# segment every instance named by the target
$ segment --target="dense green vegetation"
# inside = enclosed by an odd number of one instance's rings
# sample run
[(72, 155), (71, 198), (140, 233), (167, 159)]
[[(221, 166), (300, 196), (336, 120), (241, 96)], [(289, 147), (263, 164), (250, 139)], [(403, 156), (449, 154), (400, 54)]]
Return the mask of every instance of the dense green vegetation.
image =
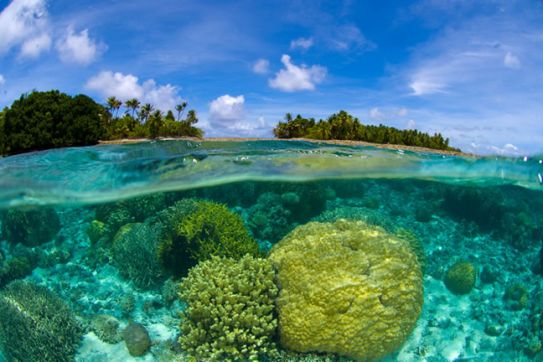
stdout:
[(279, 122), (273, 131), (275, 136), (279, 138), (305, 138), (325, 140), (353, 140), (384, 144), (395, 144), (424, 147), (442, 150), (461, 151), (448, 145), (449, 139), (445, 139), (441, 134), (437, 133), (432, 136), (415, 130), (400, 130), (395, 128), (382, 125), (377, 126), (369, 125), (364, 125), (356, 118), (344, 111), (340, 111), (339, 113), (331, 115), (328, 119), (316, 121), (312, 118), (308, 119), (298, 115), (293, 119), (290, 113), (286, 115), (285, 122)]
[(109, 97), (106, 108), (85, 95), (71, 96), (56, 90), (42, 92), (35, 91), (23, 95), (10, 106), (0, 112), (0, 155), (14, 154), (36, 150), (70, 146), (80, 146), (96, 144), (100, 140), (110, 140), (126, 138), (188, 137), (203, 137), (202, 130), (194, 126), (198, 121), (195, 111), (189, 110), (185, 119), (180, 119), (187, 103), (183, 102), (176, 107), (177, 120), (171, 110), (165, 114), (150, 104), (145, 104), (140, 107), (140, 102), (136, 99), (130, 99), (124, 102), (125, 113), (121, 116), (117, 115), (124, 103), (114, 97)]

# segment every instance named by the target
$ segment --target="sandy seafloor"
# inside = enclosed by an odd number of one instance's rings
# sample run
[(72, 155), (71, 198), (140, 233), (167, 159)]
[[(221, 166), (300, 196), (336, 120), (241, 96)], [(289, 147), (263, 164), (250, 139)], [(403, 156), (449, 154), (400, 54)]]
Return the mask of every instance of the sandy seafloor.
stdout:
[[(416, 326), (409, 338), (395, 354), (386, 357), (383, 361), (542, 361), (541, 353), (530, 358), (523, 351), (527, 342), (525, 332), (528, 321), (529, 308), (517, 311), (509, 308), (503, 298), (506, 286), (512, 283), (520, 283), (526, 287), (533, 298), (541, 288), (541, 276), (534, 273), (531, 269), (539, 251), (539, 245), (534, 245), (525, 251), (519, 252), (501, 240), (471, 230), (463, 223), (442, 215), (434, 215), (426, 222), (417, 222), (409, 211), (416, 196), (391, 195), (388, 188), (374, 186), (370, 197), (394, 201), (370, 207), (364, 197), (357, 199), (337, 199), (328, 201), (327, 210), (347, 205), (356, 209), (370, 219), (380, 218), (383, 223), (392, 222), (406, 226), (413, 230), (423, 242), (428, 260), (427, 271), (424, 277), (424, 308)], [(184, 360), (183, 355), (171, 351), (178, 334), (180, 301), (170, 303), (164, 299), (162, 291), (139, 291), (120, 277), (115, 267), (108, 264), (92, 269), (82, 261), (90, 243), (84, 231), (94, 216), (92, 210), (59, 209), (63, 229), (60, 233), (60, 243), (50, 243), (44, 247), (46, 254), (61, 250), (71, 255), (66, 263), (61, 262), (50, 268), (37, 268), (27, 279), (49, 288), (59, 294), (80, 315), (108, 314), (118, 318), (122, 328), (131, 319), (141, 323), (147, 328), (153, 343), (151, 350), (143, 357), (131, 358), (123, 341), (113, 344), (104, 343), (92, 332), (85, 333), (75, 361), (88, 362), (111, 361), (161, 361)], [(467, 259), (474, 263), (480, 272), (485, 266), (496, 272), (496, 282), (483, 284), (479, 277), (475, 287), (468, 295), (456, 296), (447, 289), (441, 279), (445, 269), (452, 261)], [(236, 211), (244, 215), (244, 210), (237, 207)], [(497, 333), (486, 333), (492, 329)]]

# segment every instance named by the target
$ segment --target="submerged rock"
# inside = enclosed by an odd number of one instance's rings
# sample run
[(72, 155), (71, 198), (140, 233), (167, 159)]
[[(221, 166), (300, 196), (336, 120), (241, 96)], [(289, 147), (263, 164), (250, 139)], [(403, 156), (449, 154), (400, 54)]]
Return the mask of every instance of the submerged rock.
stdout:
[(142, 324), (130, 321), (127, 327), (123, 330), (122, 335), (129, 353), (133, 356), (141, 356), (145, 354), (151, 346), (151, 341), (148, 333), (146, 329)]

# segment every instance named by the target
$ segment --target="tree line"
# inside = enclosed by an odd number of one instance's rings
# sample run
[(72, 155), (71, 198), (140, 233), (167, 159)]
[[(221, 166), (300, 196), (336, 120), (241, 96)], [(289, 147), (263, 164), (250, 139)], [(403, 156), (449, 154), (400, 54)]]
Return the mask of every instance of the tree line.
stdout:
[(278, 122), (273, 131), (274, 135), (278, 138), (304, 138), (324, 140), (352, 140), (383, 144), (393, 144), (424, 147), (441, 150), (459, 151), (461, 150), (449, 146), (449, 139), (443, 137), (439, 132), (432, 135), (415, 130), (410, 129), (406, 130), (400, 130), (396, 128), (387, 126), (381, 124), (378, 126), (362, 124), (359, 120), (343, 110), (338, 113), (332, 114), (328, 119), (316, 121), (314, 118), (303, 118), (300, 114), (293, 118), (291, 114), (287, 112), (284, 122)]
[[(148, 103), (142, 105), (138, 99), (133, 98), (123, 102), (115, 97), (109, 97), (105, 105), (98, 104), (91, 98), (83, 94), (71, 96), (56, 90), (42, 92), (35, 91), (23, 95), (10, 106), (3, 109), (0, 113), (0, 156), (59, 147), (92, 145), (101, 140), (112, 140), (124, 138), (193, 137), (203, 138), (203, 131), (195, 126), (198, 120), (195, 110), (189, 110), (183, 119), (182, 116), (187, 106), (187, 102), (182, 102), (175, 107), (177, 114), (176, 118), (171, 110), (165, 113)], [(119, 116), (119, 111), (124, 104), (125, 113)]]

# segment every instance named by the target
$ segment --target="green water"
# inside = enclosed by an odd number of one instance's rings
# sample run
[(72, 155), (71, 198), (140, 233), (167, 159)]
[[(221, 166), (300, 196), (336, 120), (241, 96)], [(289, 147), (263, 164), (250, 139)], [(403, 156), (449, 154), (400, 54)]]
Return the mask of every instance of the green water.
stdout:
[[(0, 287), (0, 346), (5, 360), (35, 360), (120, 361), (138, 360), (155, 361), (185, 360), (191, 356), (203, 360), (317, 360), (382, 359), (387, 361), (540, 360), (543, 339), (541, 246), (543, 238), (542, 158), (464, 157), (373, 148), (287, 141), (211, 142), (167, 141), (51, 150), (0, 159)], [(341, 307), (343, 292), (325, 292), (327, 300), (310, 299), (321, 291), (315, 278), (288, 298), (306, 297), (303, 308), (308, 311), (336, 304), (321, 322), (315, 313), (307, 330), (334, 330), (327, 339), (304, 349), (286, 334), (290, 327), (284, 302), (289, 283), (273, 255), (286, 238), (307, 240), (321, 255), (300, 270), (322, 274), (323, 286), (337, 279), (346, 284), (341, 266), (361, 263), (347, 252), (336, 268), (317, 270), (320, 261), (339, 256), (337, 251), (324, 252), (332, 242), (346, 243), (347, 233), (368, 230), (406, 244), (408, 259), (414, 259), (425, 302), (415, 316), (388, 312), (363, 328), (371, 333), (354, 343), (359, 346), (371, 340), (370, 352), (344, 347), (340, 340), (345, 331), (367, 323), (369, 313), (359, 313), (347, 326), (334, 320), (350, 313), (362, 299), (354, 288), (346, 311)], [(262, 327), (256, 322), (236, 324), (238, 330), (251, 330), (225, 342), (218, 337), (233, 325), (200, 320), (205, 336), (190, 340), (190, 317), (179, 317), (191, 303), (184, 290), (201, 289), (192, 298), (203, 297), (209, 285), (184, 278), (212, 254), (238, 259), (246, 252), (274, 266), (273, 286), (278, 294), (269, 293), (269, 315), (278, 325), (258, 337), (267, 342), (257, 347), (246, 340)], [(138, 322), (145, 330), (153, 344), (144, 349), (142, 358), (130, 356), (130, 335), (129, 321)], [(400, 288), (414, 288), (408, 281), (389, 284), (385, 281), (398, 279), (400, 269), (388, 268), (376, 288), (402, 299)], [(402, 317), (414, 320), (403, 332), (395, 331), (391, 348), (378, 325), (399, 325)], [(468, 262), (463, 270), (465, 291), (459, 292), (449, 279), (456, 262)], [(246, 312), (244, 303), (263, 301), (261, 289), (232, 310), (221, 315), (226, 321)], [(333, 231), (294, 237), (292, 233), (316, 222)], [(209, 296), (199, 313), (207, 315), (224, 302)], [(238, 355), (231, 350), (243, 345), (252, 352)], [(385, 242), (374, 247), (379, 252), (390, 249)], [(411, 299), (400, 303), (417, 307), (417, 302)], [(377, 298), (387, 310), (386, 296)], [(52, 310), (62, 310), (63, 322)], [(208, 282), (215, 277), (206, 269)], [(212, 356), (211, 349), (224, 351)]]

